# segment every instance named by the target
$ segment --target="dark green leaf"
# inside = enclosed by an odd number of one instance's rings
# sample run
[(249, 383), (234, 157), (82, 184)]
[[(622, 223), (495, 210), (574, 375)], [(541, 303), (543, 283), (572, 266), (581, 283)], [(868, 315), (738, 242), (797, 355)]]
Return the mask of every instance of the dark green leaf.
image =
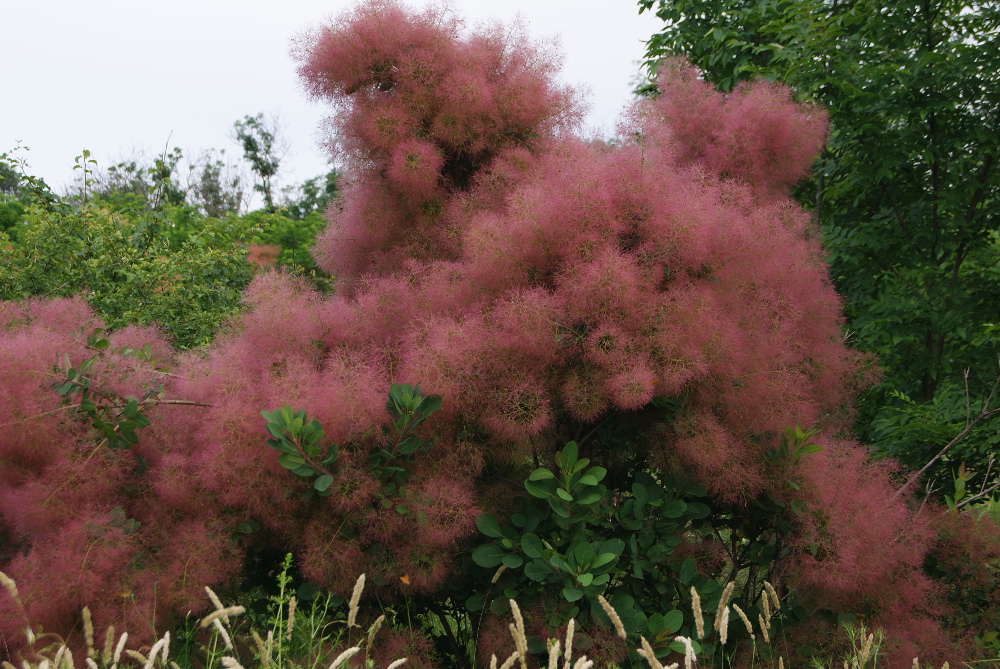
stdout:
[(553, 573), (550, 567), (541, 560), (534, 560), (527, 562), (524, 566), (524, 574), (531, 580), (539, 582), (544, 581), (547, 576)]
[(680, 568), (678, 574), (678, 579), (682, 585), (689, 585), (691, 580), (697, 572), (696, 562), (691, 557), (685, 559)]
[(544, 547), (538, 536), (532, 533), (526, 533), (521, 538), (520, 545), (523, 552), (530, 558), (537, 558), (541, 557)]
[(482, 514), (476, 518), (476, 524), (481, 533), (482, 533), (489, 537), (498, 538), (502, 536), (500, 525), (496, 518), (490, 514)]
[(304, 459), (296, 453), (284, 453), (279, 456), (278, 461), (280, 465), (288, 469), (296, 469), (305, 463)]
[(562, 589), (562, 595), (565, 600), (569, 602), (573, 602), (577, 601), (582, 598), (584, 594), (583, 591), (572, 587), (567, 586)]
[(497, 567), (502, 563), (502, 559), (507, 553), (498, 546), (492, 544), (484, 544), (479, 546), (473, 551), (472, 558), (475, 563), (481, 567), (489, 569)]
[(524, 563), (523, 559), (519, 555), (513, 554), (506, 554), (502, 559), (502, 563), (506, 566), (511, 569), (515, 569), (521, 567)]
[(554, 480), (538, 482), (529, 480), (526, 480), (524, 484), (526, 490), (532, 495), (537, 498), (546, 499), (550, 497), (554, 494), (555, 488)]

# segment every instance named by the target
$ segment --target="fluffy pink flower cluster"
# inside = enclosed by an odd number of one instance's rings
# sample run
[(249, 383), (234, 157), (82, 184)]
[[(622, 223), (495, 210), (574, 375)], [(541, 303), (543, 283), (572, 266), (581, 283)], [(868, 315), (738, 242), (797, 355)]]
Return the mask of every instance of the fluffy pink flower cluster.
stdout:
[[(134, 451), (100, 452), (86, 426), (61, 407), (47, 374), (64, 352), (75, 362), (87, 357), (80, 328), (90, 316), (77, 301), (5, 305), (0, 338), (0, 567), (19, 582), (30, 617), (50, 630), (70, 630), (80, 607), (88, 603), (98, 624), (144, 621), (143, 629), (198, 606), (200, 588), (238, 574), (245, 547), (291, 547), (305, 575), (343, 594), (362, 570), (382, 593), (432, 592), (448, 579), (457, 541), (474, 531), (474, 519), (495, 493), (485, 465), (520, 466), (531, 451), (548, 453), (611, 414), (648, 414), (656, 396), (682, 399), (673, 421), (647, 431), (637, 447), (654, 467), (683, 468), (725, 503), (740, 504), (780, 485), (762, 458), (784, 426), (837, 426), (857, 383), (859, 360), (843, 345), (841, 315), (811, 219), (787, 194), (824, 142), (823, 110), (793, 103), (785, 90), (764, 83), (719, 95), (682, 64), (672, 63), (660, 75), (661, 96), (635, 105), (613, 144), (581, 139), (570, 132), (581, 108), (574, 93), (553, 83), (556, 59), (520, 32), (493, 25), (468, 32), (444, 9), (413, 13), (389, 0), (361, 5), (299, 43), (300, 71), (312, 95), (333, 101), (332, 136), (353, 178), (315, 250), (321, 265), (338, 277), (338, 295), (326, 300), (297, 280), (278, 273), (259, 275), (246, 293), (247, 310), (209, 350), (173, 358), (155, 332), (139, 329), (118, 335), (132, 346), (153, 343), (160, 366), (115, 359), (95, 372), (120, 394), (139, 395), (147, 384), (163, 384), (166, 395), (212, 406), (155, 406)], [(289, 404), (322, 422), (329, 439), (341, 443), (385, 420), (385, 393), (390, 383), (417, 383), (445, 400), (426, 428), (437, 444), (418, 460), (399, 498), (411, 516), (375, 504), (381, 491), (362, 449), (344, 449), (328, 499), (302, 499), (302, 488), (266, 446), (260, 411)], [(920, 550), (892, 552), (888, 563), (863, 557), (863, 538), (875, 532), (885, 543), (923, 534), (902, 501), (887, 498), (885, 471), (867, 469), (856, 446), (833, 446), (806, 471), (815, 504), (833, 519), (820, 530), (825, 553), (797, 560), (801, 583), (834, 606), (871, 594), (823, 573), (833, 564), (873, 583), (891, 575), (896, 583), (918, 570)], [(0, 597), (0, 634), (14, 644), (23, 621), (17, 607)], [(262, 527), (238, 548), (230, 532), (244, 520)], [(929, 592), (929, 584), (914, 580), (905, 593), (907, 603)], [(878, 530), (858, 535), (846, 526), (876, 518)], [(900, 604), (882, 601), (884, 615), (900, 615)]]

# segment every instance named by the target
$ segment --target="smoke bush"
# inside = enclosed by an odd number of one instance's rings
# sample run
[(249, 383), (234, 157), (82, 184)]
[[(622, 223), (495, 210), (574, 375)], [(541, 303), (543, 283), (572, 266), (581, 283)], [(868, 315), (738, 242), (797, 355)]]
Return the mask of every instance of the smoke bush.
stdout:
[[(557, 58), (518, 29), (489, 25), (468, 31), (445, 9), (412, 12), (390, 0), (360, 5), (297, 43), (300, 72), (311, 95), (332, 103), (331, 144), (349, 167), (350, 182), (315, 248), (319, 266), (337, 276), (338, 294), (327, 299), (280, 271), (257, 276), (244, 294), (247, 308), (207, 350), (170, 356), (156, 332), (134, 328), (115, 334), (112, 354), (102, 355), (94, 378), (119, 397), (144, 395), (151, 386), (180, 405), (151, 401), (139, 446), (94, 457), (101, 437), (51, 389), (50, 372), (65, 353), (75, 365), (86, 356), (87, 309), (77, 300), (2, 305), (0, 424), (25, 426), (0, 434), (0, 526), (15, 550), (0, 550), (1, 567), (20, 582), (28, 615), (53, 630), (72, 631), (78, 606), (90, 604), (97, 625), (142, 620), (140, 635), (200, 605), (199, 588), (234, 578), (247, 551), (269, 546), (295, 551), (303, 575), (345, 596), (362, 570), (383, 601), (441, 593), (450, 579), (461, 582), (462, 551), (483, 509), (505, 518), (529, 460), (545, 462), (570, 438), (620, 482), (645, 465), (704, 487), (719, 517), (738, 518), (764, 499), (805, 505), (789, 522), (788, 557), (776, 555), (771, 578), (832, 613), (864, 610), (899, 638), (900, 659), (943, 634), (933, 616), (934, 586), (920, 570), (935, 533), (890, 488), (891, 467), (866, 463), (861, 447), (829, 436), (822, 450), (778, 467), (771, 458), (783, 428), (801, 423), (835, 435), (845, 427), (845, 405), (864, 381), (860, 358), (843, 345), (841, 313), (810, 218), (787, 195), (824, 141), (826, 115), (769, 83), (748, 86), (718, 95), (682, 62), (670, 63), (659, 75), (660, 97), (637, 103), (626, 115), (615, 143), (582, 139), (572, 134), (582, 106), (575, 92), (554, 84)], [(260, 411), (286, 404), (308, 412), (340, 448), (327, 497), (316, 497), (266, 447)], [(435, 446), (409, 463), (398, 487), (370, 463), (384, 442), (378, 433), (359, 436), (385, 420), (385, 388), (408, 381), (443, 397), (443, 409), (419, 429)], [(0, 597), (0, 634), (16, 649), (22, 612)], [(395, 636), (391, 648), (429, 655), (422, 641)], [(144, 359), (113, 353), (113, 349), (148, 344), (155, 353)], [(261, 529), (240, 540), (233, 529), (248, 522)], [(588, 638), (613, 638), (597, 625)]]

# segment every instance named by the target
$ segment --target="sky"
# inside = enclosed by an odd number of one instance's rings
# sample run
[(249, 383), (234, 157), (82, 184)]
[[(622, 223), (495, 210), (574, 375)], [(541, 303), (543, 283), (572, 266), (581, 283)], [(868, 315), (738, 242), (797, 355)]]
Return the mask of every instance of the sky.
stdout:
[[(303, 31), (329, 22), (354, 3), (347, 0), (169, 0), (35, 0), (3, 3), (0, 24), (0, 153), (9, 152), (20, 142), (32, 174), (44, 178), (56, 192), (63, 192), (73, 179), (74, 158), (87, 148), (104, 168), (138, 152), (153, 155), (176, 146), (189, 156), (210, 148), (223, 149), (235, 161), (241, 150), (231, 138), (233, 121), (261, 112), (279, 119), (288, 151), (282, 162), (281, 183), (290, 184), (327, 172), (327, 157), (321, 145), (320, 125), (327, 112), (322, 104), (307, 99), (299, 83), (290, 53), (291, 40)], [(636, 0), (506, 0), (502, 4), (480, 0), (453, 0), (450, 4), (469, 26), (493, 18), (509, 23), (519, 15), (534, 38), (558, 37), (565, 56), (562, 82), (588, 88), (589, 128), (610, 136), (620, 112), (627, 105), (646, 41), (661, 25), (650, 12), (639, 15)], [(426, 0), (414, 0), (409, 5), (423, 8)]]

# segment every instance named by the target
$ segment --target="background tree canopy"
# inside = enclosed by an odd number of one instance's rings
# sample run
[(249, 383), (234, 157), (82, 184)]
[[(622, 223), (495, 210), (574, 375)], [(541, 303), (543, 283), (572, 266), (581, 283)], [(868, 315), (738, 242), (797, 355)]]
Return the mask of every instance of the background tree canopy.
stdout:
[(179, 349), (209, 343), (225, 320), (235, 315), (241, 306), (242, 292), (257, 269), (274, 264), (312, 279), (322, 290), (332, 289), (328, 275), (317, 270), (310, 251), (315, 235), (325, 226), (323, 211), (337, 197), (337, 171), (283, 189), (278, 205), (274, 201), (275, 182), (269, 180), (267, 209), (243, 213), (245, 185), (235, 166), (226, 162), (224, 152), (206, 152), (192, 159), (175, 148), (151, 159), (140, 154), (101, 169), (85, 150), (77, 159), (78, 179), (66, 197), (55, 196), (42, 180), (31, 176), (16, 152), (0, 154), (0, 300), (82, 295), (108, 328), (157, 324)]
[[(651, 72), (669, 54), (683, 54), (718, 88), (727, 90), (750, 78), (766, 78), (790, 85), (800, 99), (820, 103), (829, 111), (831, 126), (827, 147), (815, 166), (812, 180), (801, 186), (797, 194), (821, 226), (837, 290), (847, 299), (848, 339), (855, 347), (878, 354), (884, 382), (861, 399), (858, 426), (863, 438), (911, 464), (925, 463), (965, 422), (967, 413), (976, 416), (997, 373), (997, 334), (1000, 327), (1000, 238), (997, 231), (998, 151), (1000, 128), (1000, 11), (996, 2), (908, 1), (889, 4), (846, 0), (745, 1), (725, 0), (639, 0), (640, 11), (654, 10), (665, 22), (664, 30), (649, 39), (647, 55)], [(964, 443), (952, 460), (967, 459), (981, 467), (999, 442), (996, 427), (985, 426)], [(968, 384), (971, 401), (967, 404), (963, 370), (970, 370)]]

